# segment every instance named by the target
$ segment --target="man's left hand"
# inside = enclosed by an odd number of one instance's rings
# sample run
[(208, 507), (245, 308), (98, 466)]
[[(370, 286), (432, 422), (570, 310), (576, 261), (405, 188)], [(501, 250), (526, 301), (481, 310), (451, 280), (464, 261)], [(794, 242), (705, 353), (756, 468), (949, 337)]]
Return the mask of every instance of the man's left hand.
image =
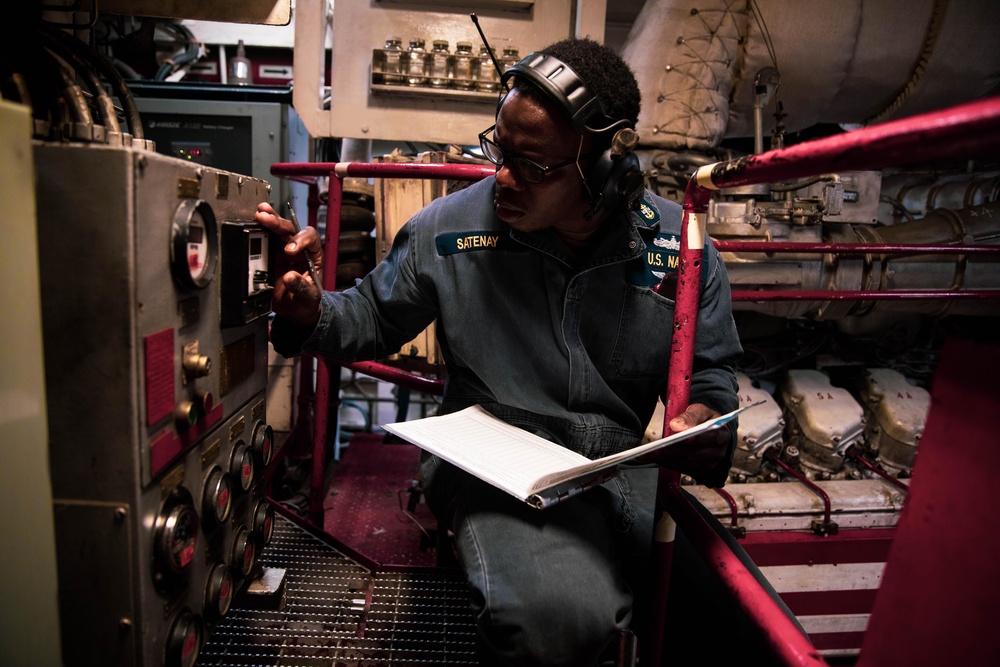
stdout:
[[(726, 425), (721, 425), (709, 429), (691, 438), (675, 443), (637, 459), (641, 463), (654, 463), (696, 478), (712, 471), (727, 453), (732, 439), (732, 433)], [(684, 431), (721, 415), (704, 404), (697, 403), (690, 405), (679, 415), (671, 420), (668, 425), (671, 431), (675, 433)]]

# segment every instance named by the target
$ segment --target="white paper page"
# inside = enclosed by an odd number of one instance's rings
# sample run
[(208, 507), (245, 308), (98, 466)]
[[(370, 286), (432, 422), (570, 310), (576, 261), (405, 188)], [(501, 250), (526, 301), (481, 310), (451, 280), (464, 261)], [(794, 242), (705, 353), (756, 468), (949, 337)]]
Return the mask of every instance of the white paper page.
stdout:
[(452, 414), (384, 425), (386, 430), (416, 444), (422, 448), (483, 479), (490, 481), (500, 488), (523, 500), (529, 496), (538, 478), (589, 463), (586, 457), (498, 419), (479, 406), (474, 406)]
[(613, 466), (625, 461), (642, 456), (647, 453), (694, 436), (713, 427), (724, 424), (736, 417), (740, 413), (753, 405), (743, 407), (721, 416), (703, 423), (691, 428), (655, 441), (595, 460), (586, 459), (580, 464), (571, 468), (549, 474), (538, 480), (538, 489), (544, 489), (581, 475)]

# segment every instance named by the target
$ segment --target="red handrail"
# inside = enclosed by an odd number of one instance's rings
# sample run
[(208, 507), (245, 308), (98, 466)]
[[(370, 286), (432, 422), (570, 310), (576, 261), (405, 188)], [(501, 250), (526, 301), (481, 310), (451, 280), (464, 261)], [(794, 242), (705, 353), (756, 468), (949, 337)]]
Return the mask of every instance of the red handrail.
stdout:
[[(325, 260), (322, 272), (323, 289), (331, 291), (336, 289), (337, 260), (339, 251), (339, 228), (343, 196), (343, 177), (424, 178), (459, 180), (479, 180), (495, 173), (493, 165), (408, 163), (315, 162), (311, 163), (274, 163), (270, 173), (309, 184), (308, 219), (310, 226), (317, 226), (320, 201), (317, 178), (328, 177), (327, 225), (324, 253)], [(312, 435), (313, 460), (310, 487), (309, 518), (316, 525), (323, 526), (323, 506), (331, 376), (328, 363), (317, 363), (316, 384)], [(386, 365), (373, 362), (366, 362), (355, 369), (376, 377), (383, 377), (426, 393), (442, 395), (444, 382), (433, 380)]]

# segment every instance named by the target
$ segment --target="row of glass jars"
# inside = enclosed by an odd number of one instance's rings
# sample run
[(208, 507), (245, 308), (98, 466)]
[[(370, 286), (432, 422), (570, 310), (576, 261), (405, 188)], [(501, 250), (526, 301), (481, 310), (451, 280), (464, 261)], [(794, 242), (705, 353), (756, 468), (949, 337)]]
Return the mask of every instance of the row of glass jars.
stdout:
[[(372, 82), (377, 84), (495, 92), (499, 90), (499, 75), (486, 47), (482, 46), (478, 54), (473, 54), (472, 42), (457, 41), (455, 53), (450, 52), (448, 40), (434, 40), (430, 52), (426, 48), (426, 41), (421, 38), (410, 39), (408, 50), (403, 50), (401, 37), (390, 36), (386, 40), (384, 47), (373, 51)], [(505, 70), (520, 60), (517, 47), (505, 46), (499, 60), (501, 68)]]

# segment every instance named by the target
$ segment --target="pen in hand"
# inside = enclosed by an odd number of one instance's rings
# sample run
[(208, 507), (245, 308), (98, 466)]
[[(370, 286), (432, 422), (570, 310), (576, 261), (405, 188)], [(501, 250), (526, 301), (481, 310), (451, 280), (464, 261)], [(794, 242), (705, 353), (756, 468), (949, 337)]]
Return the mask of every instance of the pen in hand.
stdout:
[[(304, 251), (308, 266), (309, 273), (314, 283), (322, 292), (323, 288), (323, 284), (316, 268), (310, 251), (306, 248)], [(297, 216), (289, 201), (285, 203), (287, 207), (290, 215), (290, 219), (293, 225), (296, 234), (301, 231)]]

